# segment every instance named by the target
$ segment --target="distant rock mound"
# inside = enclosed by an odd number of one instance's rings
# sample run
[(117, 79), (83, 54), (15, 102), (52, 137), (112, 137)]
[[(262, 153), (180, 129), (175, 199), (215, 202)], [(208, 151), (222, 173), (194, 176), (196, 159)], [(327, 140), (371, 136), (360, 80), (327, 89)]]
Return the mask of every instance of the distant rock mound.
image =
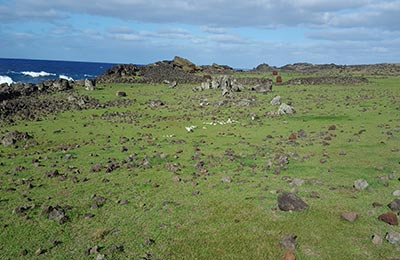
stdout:
[(251, 72), (256, 72), (261, 73), (272, 72), (276, 70), (277, 68), (278, 67), (267, 65), (269, 64), (264, 63), (257, 66), (257, 67), (251, 70)]
[(117, 65), (107, 70), (101, 75), (97, 77), (97, 82), (100, 83), (162, 83), (166, 81), (172, 82), (175, 81), (179, 83), (197, 83), (201, 82), (202, 78), (193, 74), (193, 73), (201, 70), (202, 69), (186, 59), (177, 56), (171, 61), (161, 61), (151, 64), (142, 66), (131, 64), (123, 64)]
[(123, 64), (117, 65), (109, 69), (96, 78), (98, 83), (148, 83), (152, 84), (156, 83), (158, 84), (166, 82), (177, 82), (177, 84), (188, 83), (199, 83), (204, 79), (196, 74), (198, 71), (206, 74), (231, 74), (236, 71), (236, 70), (228, 66), (215, 64), (202, 66), (198, 66), (192, 62), (184, 58), (177, 56), (176, 55), (172, 61), (161, 61), (142, 66), (131, 64)]
[(231, 74), (235, 72), (236, 70), (229, 66), (225, 65), (221, 65), (214, 63), (211, 65), (206, 65), (200, 66), (201, 70), (203, 73), (212, 74)]
[(322, 64), (300, 63), (288, 64), (281, 67), (272, 67), (264, 63), (259, 65), (249, 72), (260, 73), (271, 72), (275, 69), (277, 69), (281, 72), (295, 72), (305, 74), (325, 73), (342, 74), (352, 74), (356, 73), (362, 75), (360, 74), (375, 75), (387, 75), (396, 76), (400, 75), (400, 63), (389, 63), (377, 64), (355, 65), (339, 65), (331, 63), (332, 64)]
[(289, 80), (283, 83), (286, 85), (320, 85), (324, 84), (333, 85), (349, 85), (354, 84), (367, 83), (369, 82), (367, 78), (363, 77), (347, 76), (323, 76), (319, 77), (315, 77), (297, 78)]

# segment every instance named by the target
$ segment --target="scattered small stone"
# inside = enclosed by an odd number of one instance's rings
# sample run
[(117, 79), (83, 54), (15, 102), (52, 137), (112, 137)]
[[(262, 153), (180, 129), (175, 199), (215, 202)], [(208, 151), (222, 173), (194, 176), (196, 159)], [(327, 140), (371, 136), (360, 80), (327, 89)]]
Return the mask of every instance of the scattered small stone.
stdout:
[(381, 207), (383, 204), (379, 202), (373, 202), (372, 205), (374, 207)]
[(397, 190), (393, 191), (392, 195), (397, 197), (400, 196), (400, 190)]
[(359, 179), (355, 181), (354, 184), (354, 188), (358, 190), (362, 190), (366, 189), (369, 185), (367, 181), (363, 179)]
[(54, 207), (50, 206), (43, 208), (43, 213), (48, 214), (48, 218), (51, 219), (55, 220), (59, 222), (59, 224), (63, 224), (69, 220), (69, 218), (65, 215), (65, 211), (61, 206), (57, 205)]
[(51, 243), (53, 247), (55, 247), (61, 244), (62, 242), (56, 239), (54, 240), (52, 240)]
[(275, 96), (270, 102), (271, 105), (276, 106), (281, 104), (281, 97), (279, 96)]
[(285, 235), (281, 238), (280, 243), (279, 242), (281, 248), (294, 252), (295, 252), (296, 248), (296, 242), (297, 236), (293, 234), (287, 234), (289, 235)]
[(383, 240), (382, 237), (378, 236), (380, 235), (374, 234), (372, 237), (372, 242), (374, 245), (378, 245), (382, 244)]
[(318, 192), (314, 191), (312, 191), (310, 195), (311, 198), (319, 199), (320, 198), (320, 194)]
[(19, 255), (24, 256), (26, 256), (28, 253), (27, 249), (22, 249), (19, 251)]
[(232, 181), (232, 180), (229, 176), (225, 176), (221, 178), (221, 182), (226, 183), (231, 183)]
[(283, 211), (289, 211), (291, 210), (296, 211), (300, 211), (308, 208), (309, 206), (300, 198), (296, 195), (292, 193), (285, 192), (285, 193), (280, 194), (278, 197), (278, 207)]
[(198, 190), (196, 190), (192, 192), (192, 195), (199, 195), (200, 193), (200, 191)]
[(13, 210), (13, 214), (17, 214), (23, 217), (27, 215), (26, 214), (25, 212), (30, 209), (32, 208), (32, 206), (28, 206), (24, 205), (23, 206), (19, 206), (17, 207)]
[(345, 213), (344, 213), (340, 216), (344, 219), (350, 222), (354, 222), (358, 217), (358, 214), (354, 212), (347, 212)]
[(384, 171), (384, 166), (377, 166), (376, 165), (375, 170), (380, 171)]
[(92, 198), (93, 202), (91, 206), (92, 207), (90, 208), (97, 209), (101, 207), (105, 204), (107, 200), (106, 198), (102, 196), (98, 196), (94, 194), (93, 196), (92, 194)]
[(129, 204), (129, 201), (127, 200), (122, 200), (118, 203), (121, 205), (125, 205)]
[(294, 178), (291, 182), (290, 184), (293, 186), (301, 186), (306, 182), (303, 180), (298, 178)]
[(72, 154), (67, 154), (64, 156), (64, 160), (70, 160), (72, 158)]
[(385, 213), (380, 215), (378, 218), (380, 220), (390, 225), (398, 225), (398, 222), (397, 215), (391, 212), (387, 213)]
[(55, 177), (60, 176), (60, 174), (58, 170), (51, 170), (53, 171), (46, 172), (45, 175), (46, 177), (51, 178)]
[(94, 172), (100, 172), (102, 169), (103, 168), (101, 164), (96, 164), (92, 166), (91, 171)]
[(328, 130), (333, 131), (331, 130), (336, 130), (337, 126), (336, 128), (336, 125), (332, 125), (328, 127)]
[(145, 237), (143, 245), (144, 244), (145, 246), (149, 246), (155, 244), (156, 242), (154, 239), (150, 238), (146, 238)]
[(302, 139), (307, 137), (307, 134), (305, 130), (301, 129), (297, 132), (297, 136)]
[(96, 260), (104, 260), (105, 259), (105, 255), (103, 254), (98, 254), (96, 258)]
[(289, 140), (293, 140), (292, 141), (297, 139), (297, 138), (296, 134), (292, 133), (291, 133), (288, 138)]
[(94, 217), (95, 215), (91, 213), (85, 213), (85, 215), (84, 215), (86, 219), (89, 219)]
[(339, 150), (339, 155), (343, 156), (347, 154), (346, 151), (342, 150), (340, 152)]
[(400, 210), (400, 199), (396, 199), (394, 200), (390, 203), (387, 205), (392, 211), (396, 211)]
[(35, 251), (35, 255), (38, 256), (45, 253), (45, 250), (44, 250), (40, 248)]
[(113, 245), (106, 251), (110, 254), (112, 254), (116, 252), (124, 252), (124, 247), (123, 245), (117, 246), (118, 245)]
[(393, 231), (389, 231), (390, 232), (386, 233), (386, 236), (385, 237), (388, 242), (392, 244), (395, 244), (400, 243), (400, 233)]
[(126, 92), (122, 91), (117, 91), (116, 94), (117, 97), (126, 97), (127, 96)]
[(172, 179), (172, 181), (176, 183), (181, 181), (181, 178), (178, 176), (174, 176)]
[(98, 254), (100, 249), (102, 249), (97, 245), (89, 249), (89, 254)]

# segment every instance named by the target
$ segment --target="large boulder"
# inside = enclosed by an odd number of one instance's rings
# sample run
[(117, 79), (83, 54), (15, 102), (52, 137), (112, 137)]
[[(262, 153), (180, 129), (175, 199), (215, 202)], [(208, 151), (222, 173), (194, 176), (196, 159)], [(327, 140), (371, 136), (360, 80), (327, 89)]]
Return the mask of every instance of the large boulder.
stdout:
[(195, 65), (195, 64), (188, 60), (184, 58), (177, 56), (175, 56), (172, 62), (174, 66), (181, 68), (184, 71), (190, 73), (196, 72), (197, 71), (201, 69)]
[(69, 81), (65, 79), (58, 79), (52, 82), (54, 83), (50, 86), (50, 90), (55, 91), (64, 91), (68, 90), (72, 88)]
[(263, 84), (258, 84), (252, 87), (251, 90), (256, 92), (259, 93), (268, 93), (272, 91), (272, 81), (268, 81)]
[(394, 211), (400, 211), (400, 199), (396, 199), (394, 200), (390, 203), (388, 205), (389, 208)]
[(278, 116), (279, 115), (294, 114), (296, 112), (293, 107), (288, 105), (284, 103), (282, 103), (279, 108), (277, 112)]
[(8, 146), (20, 141), (25, 141), (32, 138), (33, 137), (26, 132), (12, 131), (14, 132), (10, 132), (1, 138), (1, 142), (3, 146)]
[(96, 80), (94, 79), (85, 79), (84, 81), (84, 85), (86, 90), (93, 91), (95, 89), (96, 85)]
[(270, 102), (271, 105), (276, 106), (281, 104), (281, 97), (279, 96), (275, 96)]
[(295, 194), (287, 192), (283, 193), (278, 196), (278, 207), (283, 211), (299, 211), (307, 209), (309, 206), (300, 198)]

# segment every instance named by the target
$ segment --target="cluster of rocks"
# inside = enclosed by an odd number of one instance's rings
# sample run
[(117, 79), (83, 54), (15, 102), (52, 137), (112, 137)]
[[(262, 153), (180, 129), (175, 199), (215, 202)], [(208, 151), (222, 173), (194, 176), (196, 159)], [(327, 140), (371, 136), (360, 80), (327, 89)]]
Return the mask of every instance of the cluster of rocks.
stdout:
[(8, 85), (7, 83), (0, 84), (0, 101), (9, 100), (17, 98), (21, 96), (29, 96), (38, 93), (58, 92), (72, 89), (73, 83), (67, 80), (63, 79), (59, 79), (55, 80), (48, 80), (38, 83), (39, 84), (23, 83), (19, 82)]
[(88, 96), (74, 96), (70, 95), (70, 96), (66, 98), (60, 97), (49, 97), (43, 98), (39, 96), (33, 96), (29, 97), (23, 96), (16, 99), (9, 100), (3, 101), (0, 105), (0, 120), (6, 122), (11, 122), (16, 118), (32, 120), (37, 120), (40, 116), (75, 109), (83, 109), (96, 108), (104, 106), (96, 99), (92, 98)]
[(271, 117), (285, 115), (290, 115), (296, 113), (295, 109), (291, 106), (285, 103), (282, 103), (281, 101), (281, 97), (279, 96), (275, 96), (270, 102), (271, 105), (275, 106), (279, 106), (278, 110), (276, 111), (271, 111), (267, 113), (267, 116)]
[(13, 131), (6, 134), (2, 137), (0, 139), (2, 145), (5, 146), (9, 146), (21, 141), (26, 141), (33, 138), (33, 136), (26, 132)]
[(211, 89), (220, 89), (222, 92), (222, 96), (224, 96), (233, 92), (239, 92), (243, 90), (243, 85), (239, 83), (236, 79), (230, 76), (224, 75), (223, 76), (219, 76), (211, 78), (211, 77), (206, 79), (206, 81), (201, 83), (201, 86), (193, 88), (193, 91), (199, 91)]
[(177, 83), (181, 84), (186, 83), (202, 83), (203, 77), (195, 74), (198, 72), (205, 74), (221, 75), (222, 74), (231, 74), (238, 71), (228, 66), (215, 64), (209, 65), (199, 66), (184, 58), (177, 56), (176, 55), (172, 61), (161, 61), (146, 65), (122, 64), (117, 65), (107, 70), (101, 75), (96, 78), (99, 83), (144, 83), (155, 84), (166, 83), (172, 87), (175, 87)]
[(193, 88), (193, 91), (201, 91), (211, 89), (220, 89), (222, 92), (222, 97), (233, 93), (234, 92), (239, 92), (245, 90), (244, 83), (246, 84), (257, 82), (257, 84), (249, 89), (258, 93), (268, 93), (272, 91), (272, 81), (269, 79), (255, 79), (257, 80), (242, 79), (240, 80), (227, 75), (214, 76), (214, 77), (208, 75), (204, 77), (204, 80), (201, 85)]

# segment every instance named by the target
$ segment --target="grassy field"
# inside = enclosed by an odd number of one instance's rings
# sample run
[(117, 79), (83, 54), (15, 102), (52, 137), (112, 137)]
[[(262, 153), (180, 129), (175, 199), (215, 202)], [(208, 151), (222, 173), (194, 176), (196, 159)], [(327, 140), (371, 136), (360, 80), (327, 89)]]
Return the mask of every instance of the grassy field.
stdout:
[[(193, 93), (191, 85), (179, 85), (175, 90), (162, 85), (104, 85), (94, 91), (78, 90), (78, 94), (89, 95), (103, 102), (122, 98), (114, 96), (117, 91), (125, 91), (128, 99), (134, 100), (133, 104), (125, 107), (74, 111), (45, 116), (39, 121), (19, 121), (13, 125), (1, 125), (1, 134), (16, 130), (30, 133), (35, 138), (14, 146), (0, 147), (0, 259), (95, 259), (101, 254), (110, 259), (280, 259), (286, 251), (278, 246), (283, 235), (297, 234), (296, 259), (393, 259), (400, 254), (400, 245), (390, 244), (386, 241), (379, 245), (372, 244), (371, 237), (376, 234), (384, 238), (386, 231), (400, 231), (399, 226), (391, 226), (377, 219), (379, 215), (391, 211), (385, 206), (394, 199), (392, 192), (400, 187), (400, 95), (399, 78), (386, 78), (371, 78), (369, 84), (350, 86), (275, 86), (272, 93), (265, 95), (247, 91), (236, 93), (234, 100), (253, 99), (257, 102), (254, 106), (225, 105), (217, 106), (213, 104), (223, 99), (218, 89)], [(277, 195), (283, 191), (294, 191), (311, 206), (303, 212), (282, 212), (277, 207)], [(278, 110), (268, 102), (276, 95), (280, 95), (284, 103), (291, 103), (297, 114), (268, 118), (267, 112)], [(69, 220), (61, 224), (42, 213), (43, 207), (57, 205), (63, 208)], [(268, 162), (279, 154), (286, 154), (290, 160), (286, 167), (270, 166)], [(370, 186), (361, 192), (353, 188), (354, 181), (361, 178), (367, 180)], [(355, 223), (342, 220), (341, 213), (355, 211), (359, 216)], [(288, 140), (291, 134), (303, 129), (307, 137)], [(152, 107), (147, 101), (160, 99), (164, 106)], [(295, 178), (305, 181), (301, 186), (290, 185)], [(46, 173), (58, 170), (59, 176), (47, 178)], [(29, 206), (22, 214), (15, 213), (15, 208)], [(185, 130), (189, 126), (196, 126), (192, 133)], [(382, 203), (381, 207), (372, 207), (374, 201)], [(210, 105), (199, 106), (206, 99)], [(328, 130), (331, 125), (337, 126), (335, 130)], [(252, 120), (254, 113), (259, 119)]]

